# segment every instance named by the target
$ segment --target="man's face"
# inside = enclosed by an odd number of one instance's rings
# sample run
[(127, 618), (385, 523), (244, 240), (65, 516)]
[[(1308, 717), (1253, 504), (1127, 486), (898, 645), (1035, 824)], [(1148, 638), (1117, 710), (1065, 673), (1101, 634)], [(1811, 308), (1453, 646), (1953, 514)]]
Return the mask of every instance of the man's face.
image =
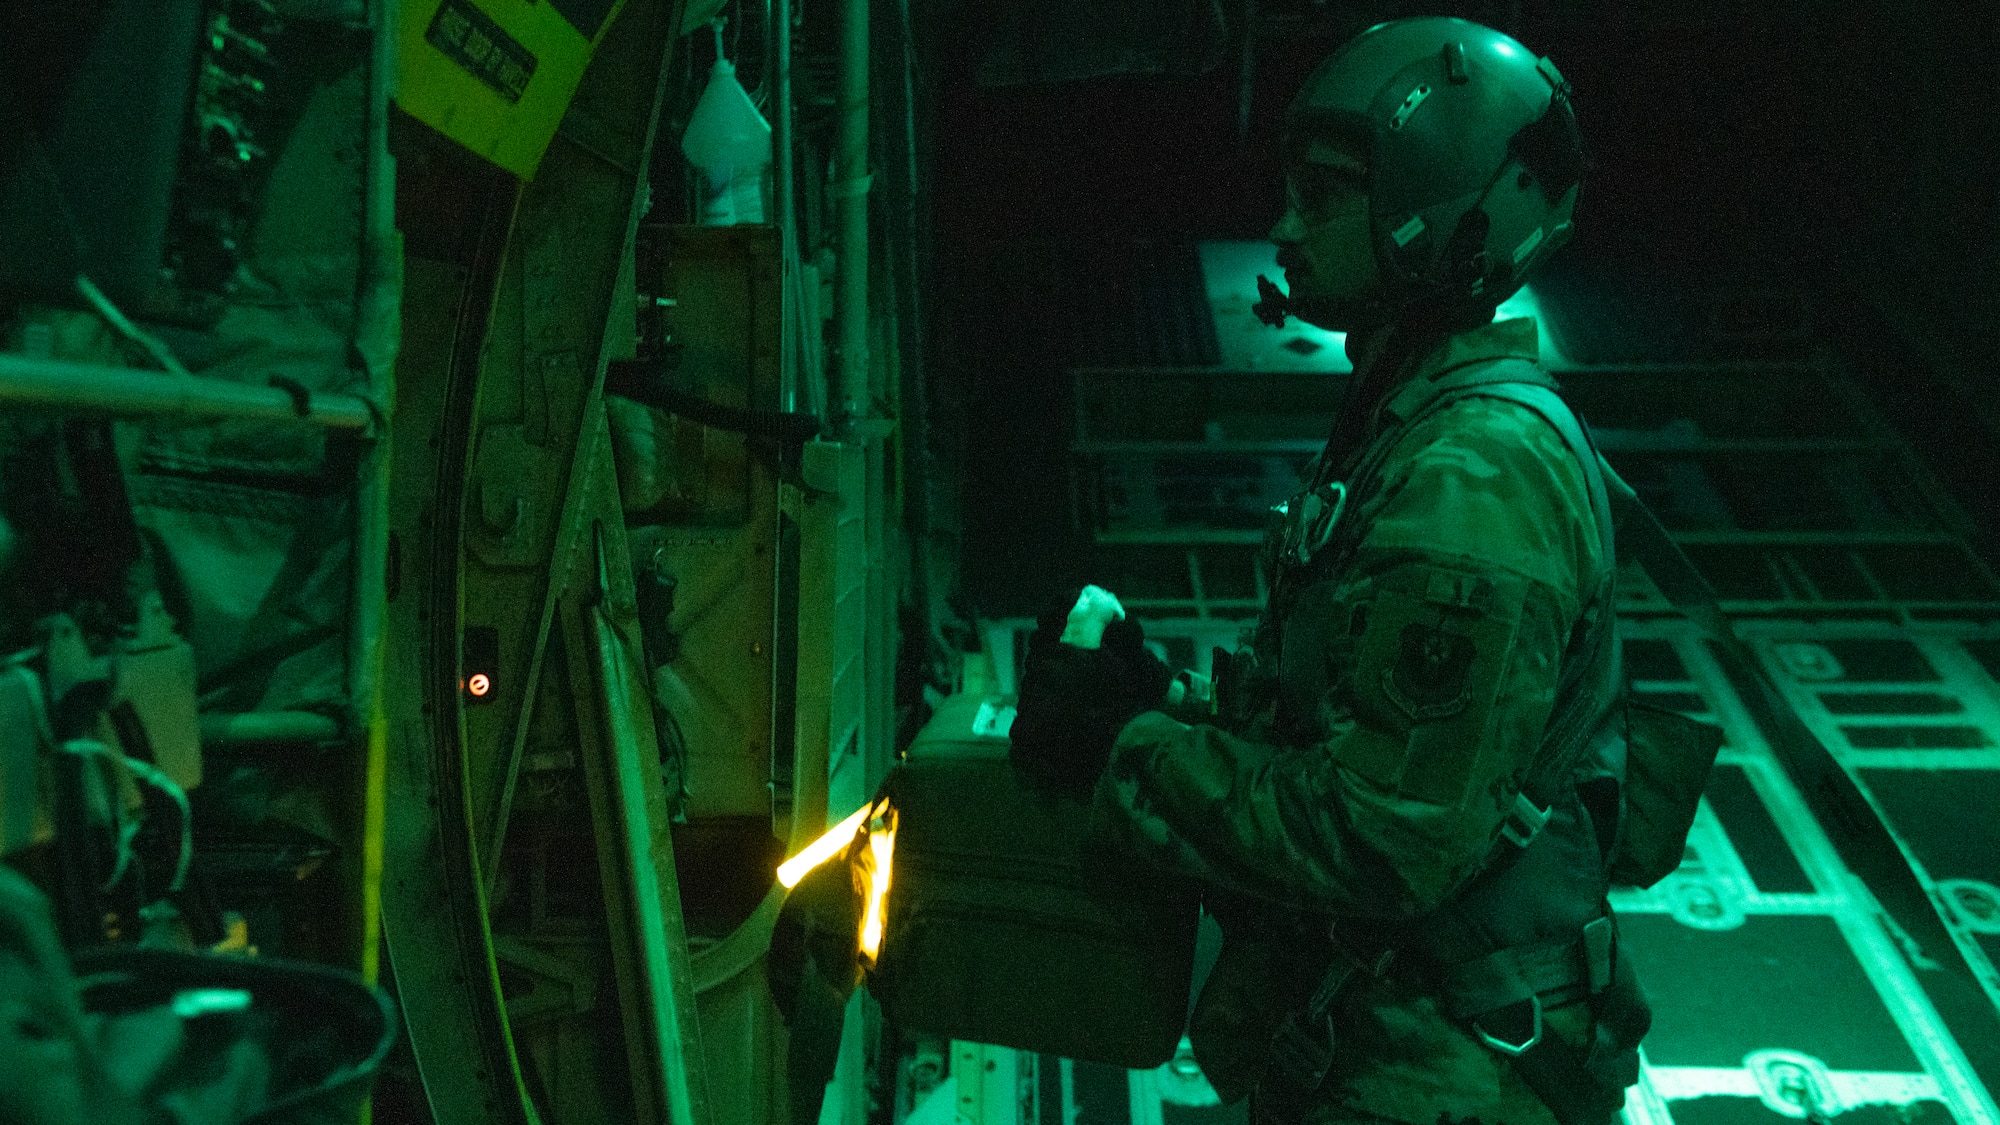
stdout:
[(1292, 164), (1287, 177), (1287, 212), (1271, 232), (1270, 240), (1278, 246), (1277, 263), (1283, 269), (1288, 290), (1286, 311), (1320, 327), (1337, 331), (1361, 331), (1381, 323), (1379, 276), (1371, 243), (1365, 165), (1353, 155), (1317, 143)]

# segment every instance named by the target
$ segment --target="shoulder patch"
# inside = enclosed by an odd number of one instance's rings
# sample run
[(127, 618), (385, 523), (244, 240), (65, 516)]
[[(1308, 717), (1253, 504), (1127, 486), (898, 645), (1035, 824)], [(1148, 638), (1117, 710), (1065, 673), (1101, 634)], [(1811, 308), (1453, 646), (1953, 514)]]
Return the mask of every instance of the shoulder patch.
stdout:
[(1401, 630), (1399, 653), (1394, 663), (1382, 672), (1383, 693), (1414, 722), (1427, 722), (1449, 717), (1463, 711), (1469, 702), (1471, 670), (1478, 651), (1473, 637), (1450, 630), (1442, 623), (1415, 623), (1407, 625)]
[[(1361, 636), (1338, 638), (1352, 647), (1349, 695), (1357, 732), (1372, 732), (1372, 737), (1339, 739), (1336, 763), (1383, 790), (1427, 806), (1462, 806), (1494, 734), (1495, 706), (1509, 682), (1517, 630), (1533, 584), (1523, 576), (1463, 559), (1386, 552), (1363, 554), (1360, 569), (1372, 576), (1370, 610)], [(1352, 628), (1350, 616), (1343, 612), (1322, 629), (1328, 634)]]

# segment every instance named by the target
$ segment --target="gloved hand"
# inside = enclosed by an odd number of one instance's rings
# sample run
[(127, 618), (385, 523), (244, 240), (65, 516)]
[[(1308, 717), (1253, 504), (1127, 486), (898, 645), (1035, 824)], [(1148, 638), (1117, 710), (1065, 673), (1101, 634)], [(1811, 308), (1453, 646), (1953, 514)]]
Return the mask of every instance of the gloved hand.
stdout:
[(1027, 668), (1020, 689), (1012, 732), (1012, 760), (1033, 785), (1086, 796), (1107, 763), (1115, 736), (1134, 716), (1163, 704), (1172, 677), (1168, 667), (1144, 646), (1143, 631), (1105, 590), (1089, 585), (1042, 614), (1029, 645)]

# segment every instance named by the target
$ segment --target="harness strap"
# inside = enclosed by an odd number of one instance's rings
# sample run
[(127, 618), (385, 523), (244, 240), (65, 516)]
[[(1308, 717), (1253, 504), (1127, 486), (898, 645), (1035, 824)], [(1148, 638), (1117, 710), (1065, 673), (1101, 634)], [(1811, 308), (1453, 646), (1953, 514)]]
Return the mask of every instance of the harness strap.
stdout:
[[(1622, 950), (1614, 950), (1602, 968), (1608, 979), (1589, 996), (1594, 1025), (1588, 1045), (1573, 1045), (1558, 1035), (1541, 1033), (1541, 1000), (1537, 996), (1474, 1020), (1471, 1025), (1481, 1038), (1507, 1055), (1514, 1070), (1547, 1106), (1559, 1125), (1612, 1125), (1624, 1104), (1625, 1090), (1640, 1079), (1636, 1047), (1650, 1026), (1651, 1014), (1628, 958)], [(1532, 1035), (1511, 1045), (1500, 1041), (1484, 1028), (1491, 1023), (1521, 1023), (1532, 1016)]]
[(1437, 982), (1446, 1013), (1454, 1019), (1469, 1020), (1541, 995), (1553, 1007), (1601, 990), (1611, 983), (1612, 922), (1608, 916), (1588, 924), (1577, 938), (1569, 941), (1503, 948), (1473, 961), (1447, 966), (1438, 975)]
[(1343, 941), (1334, 940), (1332, 961), (1308, 1003), (1290, 1009), (1272, 1037), (1268, 1068), (1257, 1087), (1258, 1104), (1281, 1122), (1302, 1118), (1323, 1081), (1333, 1059), (1336, 1041), (1331, 1012), (1334, 1003), (1354, 979), (1364, 973), (1378, 977), (1386, 973), (1394, 957), (1394, 948), (1383, 946), (1365, 956)]
[[(1564, 702), (1548, 722), (1541, 749), (1522, 785), (1521, 793), (1538, 813), (1520, 846), (1524, 847), (1545, 820), (1564, 780), (1575, 767), (1603, 718), (1602, 702), (1614, 699), (1621, 675), (1610, 610), (1615, 593), (1615, 531), (1605, 465), (1576, 415), (1547, 383), (1511, 380), (1478, 386), (1473, 393), (1512, 402), (1534, 411), (1556, 429), (1582, 469), (1600, 541), (1601, 571), (1588, 601), (1597, 603), (1600, 609), (1578, 661), (1565, 660), (1557, 697)], [(1516, 814), (1523, 812), (1517, 799)]]
[[(1601, 568), (1585, 601), (1600, 611), (1586, 633), (1573, 635), (1564, 655), (1556, 693), (1558, 703), (1501, 833), (1504, 841), (1460, 884), (1461, 888), (1522, 852), (1540, 832), (1566, 778), (1590, 744), (1621, 675), (1611, 613), (1615, 575), (1613, 519), (1605, 466), (1576, 416), (1556, 393), (1554, 380), (1533, 363), (1519, 359), (1467, 364), (1409, 383), (1384, 406), (1385, 429), (1354, 464), (1346, 483), (1354, 504), (1364, 503), (1380, 482), (1380, 471), (1410, 427), (1468, 397), (1495, 397), (1531, 409), (1555, 428), (1582, 470), (1601, 545)], [(1542, 1034), (1542, 996), (1564, 1001), (1607, 992), (1616, 975), (1610, 917), (1589, 924), (1574, 941), (1499, 950), (1475, 961), (1445, 968), (1438, 984), (1450, 1016), (1469, 1022), (1482, 1040), (1507, 1053), (1563, 1125), (1600, 1125), (1603, 1096), (1571, 1091), (1587, 1060), (1556, 1037)], [(1283, 1119), (1302, 1114), (1323, 1081), (1334, 1054), (1331, 1005), (1360, 973), (1387, 971), (1393, 949), (1367, 962), (1337, 942), (1334, 956), (1310, 1002), (1289, 1012), (1273, 1037), (1269, 1068), (1258, 1087), (1259, 1100)], [(1529, 1026), (1511, 1041), (1489, 1032), (1481, 1021), (1525, 1017)], [(1608, 1112), (1614, 1115), (1622, 1102), (1622, 1085)]]
[(1572, 1046), (1557, 1036), (1547, 1035), (1529, 1049), (1513, 1057), (1512, 1066), (1522, 1079), (1547, 1106), (1559, 1125), (1612, 1125), (1624, 1105), (1626, 1084), (1614, 1085), (1615, 1079), (1597, 1080), (1594, 1074), (1594, 1052)]
[[(1603, 702), (1615, 698), (1622, 675), (1610, 609), (1615, 598), (1615, 524), (1606, 466), (1577, 416), (1556, 392), (1556, 381), (1535, 364), (1522, 358), (1467, 364), (1408, 383), (1394, 394), (1382, 412), (1388, 426), (1351, 473), (1348, 486), (1359, 504), (1379, 485), (1380, 470), (1410, 428), (1469, 397), (1497, 398), (1533, 411), (1555, 429), (1581, 469), (1600, 544), (1601, 567), (1585, 597), (1585, 607), (1596, 606), (1599, 614), (1586, 633), (1573, 635), (1562, 661), (1556, 691), (1557, 706), (1547, 722), (1543, 738), (1501, 831), (1516, 855), (1538, 835), (1566, 779), (1583, 756), (1604, 717)], [(1464, 881), (1469, 883), (1510, 853), (1498, 851)]]

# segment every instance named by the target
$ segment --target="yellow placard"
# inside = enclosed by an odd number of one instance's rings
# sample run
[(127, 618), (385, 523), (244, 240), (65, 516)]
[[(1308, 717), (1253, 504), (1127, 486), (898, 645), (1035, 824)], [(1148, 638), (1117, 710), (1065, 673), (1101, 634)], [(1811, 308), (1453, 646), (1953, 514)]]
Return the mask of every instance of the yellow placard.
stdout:
[(614, 3), (588, 38), (565, 18), (554, 3), (538, 0), (412, 0), (403, 5), (399, 38), (398, 102), (404, 110), (480, 156), (525, 179), (533, 175), (556, 130), (601, 36), (617, 17), (624, 1)]

